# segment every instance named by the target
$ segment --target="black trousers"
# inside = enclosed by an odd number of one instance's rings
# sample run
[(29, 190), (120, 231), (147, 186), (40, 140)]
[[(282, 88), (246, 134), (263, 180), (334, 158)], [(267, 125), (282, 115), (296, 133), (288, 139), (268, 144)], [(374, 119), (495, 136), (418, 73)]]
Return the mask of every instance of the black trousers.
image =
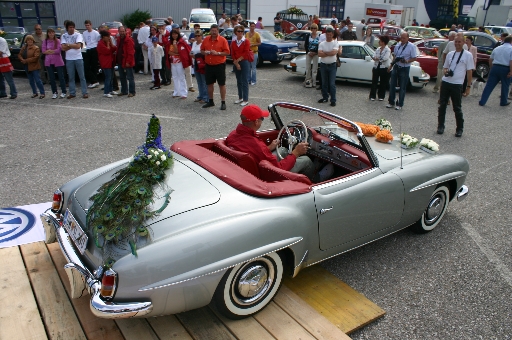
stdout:
[(97, 50), (96, 48), (91, 48), (86, 50), (86, 52), (84, 60), (84, 68), (86, 80), (91, 84), (96, 83), (98, 82), (97, 78), (97, 74), (99, 67), (99, 62)]
[(445, 127), (445, 122), (446, 110), (449, 99), (451, 98), (453, 110), (454, 110), (456, 122), (456, 130), (463, 130), (464, 126), (463, 112), (461, 107), (462, 95), (462, 84), (452, 84), (445, 81), (442, 81), (440, 93), (440, 105), (438, 111), (438, 127)]
[[(379, 99), (385, 99), (386, 88), (389, 82), (389, 74), (391, 73), (387, 72), (387, 68), (373, 68), (372, 75), (372, 84), (370, 93), (369, 97), (375, 99), (377, 93)], [(380, 83), (378, 82), (380, 78)], [(378, 93), (377, 91), (378, 88)]]

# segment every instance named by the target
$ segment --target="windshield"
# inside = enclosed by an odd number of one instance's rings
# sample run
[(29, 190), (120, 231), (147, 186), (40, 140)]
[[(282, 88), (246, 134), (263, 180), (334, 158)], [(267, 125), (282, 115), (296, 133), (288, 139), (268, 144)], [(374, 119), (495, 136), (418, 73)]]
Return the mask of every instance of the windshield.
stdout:
[[(348, 121), (340, 117), (334, 116), (327, 112), (313, 108), (296, 104), (281, 103), (277, 103), (272, 105), (271, 113), (277, 112), (277, 116), (284, 125), (291, 121), (298, 120), (302, 121), (308, 128), (313, 129), (322, 134), (331, 138), (346, 141), (358, 147), (361, 147), (360, 141), (353, 129)], [(260, 130), (278, 129), (278, 124), (274, 124), (273, 119), (265, 119)], [(337, 123), (345, 125), (349, 128), (348, 129), (340, 127)]]
[(216, 20), (215, 15), (211, 14), (192, 14), (190, 18), (190, 23), (217, 23)]
[(264, 30), (258, 30), (259, 36), (260, 34), (261, 40), (262, 42), (267, 41), (276, 41), (280, 40), (276, 38), (271, 32)]

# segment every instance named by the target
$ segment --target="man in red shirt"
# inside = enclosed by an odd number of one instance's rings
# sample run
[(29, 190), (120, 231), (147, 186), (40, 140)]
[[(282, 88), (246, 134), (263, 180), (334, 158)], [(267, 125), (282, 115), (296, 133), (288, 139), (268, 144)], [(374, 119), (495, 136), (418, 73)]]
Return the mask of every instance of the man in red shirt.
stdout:
[[(282, 169), (296, 173), (301, 173), (307, 176), (313, 181), (315, 170), (314, 164), (309, 157), (305, 155), (309, 147), (308, 142), (298, 143), (292, 152), (279, 162), (276, 157), (272, 152), (277, 148), (278, 141), (274, 140), (267, 146), (263, 141), (258, 138), (256, 131), (260, 128), (265, 117), (269, 117), (269, 112), (261, 110), (257, 105), (252, 104), (244, 107), (241, 112), (240, 116), (242, 123), (238, 125), (236, 129), (229, 134), (226, 140), (226, 145), (236, 150), (250, 154), (258, 164), (262, 160), (268, 160), (275, 166)], [(285, 148), (280, 148), (280, 154), (287, 153)]]
[(226, 75), (225, 71), (226, 65), (226, 56), (230, 54), (230, 49), (227, 40), (223, 37), (219, 35), (218, 24), (212, 24), (210, 30), (210, 36), (206, 37), (201, 45), (201, 53), (205, 55), (205, 78), (208, 89), (209, 101), (201, 107), (206, 108), (214, 106), (213, 93), (214, 95), (214, 85), (216, 81), (219, 86), (221, 98), (221, 110), (226, 110), (225, 98), (226, 96)]

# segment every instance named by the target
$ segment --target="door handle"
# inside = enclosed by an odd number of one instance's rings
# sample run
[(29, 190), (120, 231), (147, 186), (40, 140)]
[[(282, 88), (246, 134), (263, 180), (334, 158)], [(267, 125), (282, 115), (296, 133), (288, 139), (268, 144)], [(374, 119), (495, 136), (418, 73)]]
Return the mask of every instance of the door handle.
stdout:
[(320, 214), (322, 215), (333, 209), (333, 206), (329, 207), (331, 208), (324, 208), (320, 210)]

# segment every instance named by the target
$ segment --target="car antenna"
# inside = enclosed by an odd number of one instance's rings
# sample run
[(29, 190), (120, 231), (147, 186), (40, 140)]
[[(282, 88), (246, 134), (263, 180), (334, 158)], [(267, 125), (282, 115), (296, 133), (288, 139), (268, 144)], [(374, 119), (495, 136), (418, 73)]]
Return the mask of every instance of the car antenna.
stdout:
[(402, 116), (399, 110), (399, 124), (400, 142), (400, 168), (402, 171), (403, 167), (403, 151), (402, 142), (403, 138), (401, 126), (402, 120)]

